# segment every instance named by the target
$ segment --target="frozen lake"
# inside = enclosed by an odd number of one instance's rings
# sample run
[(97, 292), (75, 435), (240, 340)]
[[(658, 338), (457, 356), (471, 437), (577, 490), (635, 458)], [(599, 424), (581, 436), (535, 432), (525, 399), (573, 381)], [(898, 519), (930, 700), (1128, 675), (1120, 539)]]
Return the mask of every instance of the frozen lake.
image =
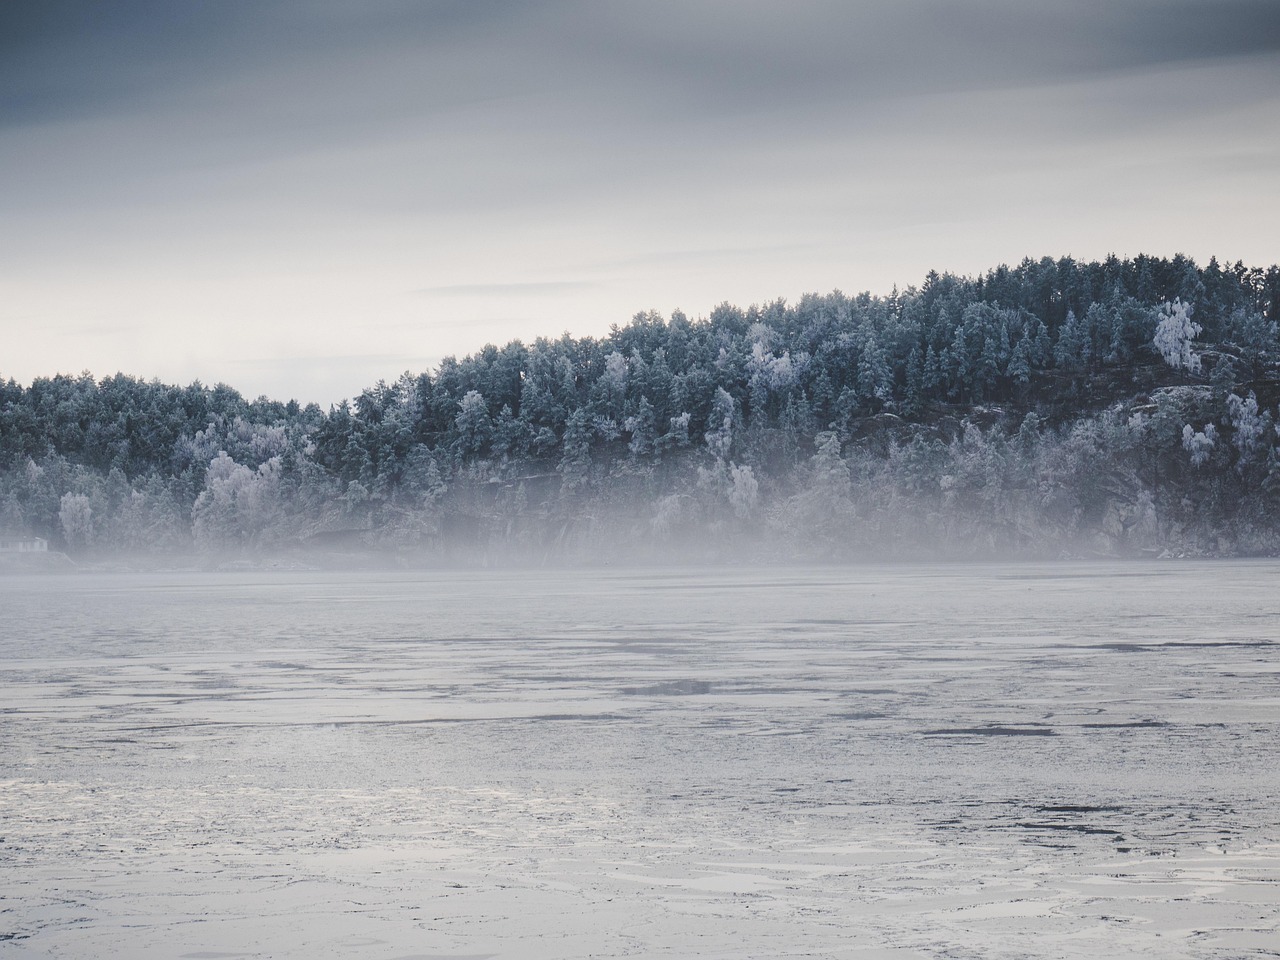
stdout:
[(0, 579), (0, 957), (309, 958), (861, 957), (865, 958), (1280, 957), (1280, 563), (1265, 561), (744, 571), (96, 576)]

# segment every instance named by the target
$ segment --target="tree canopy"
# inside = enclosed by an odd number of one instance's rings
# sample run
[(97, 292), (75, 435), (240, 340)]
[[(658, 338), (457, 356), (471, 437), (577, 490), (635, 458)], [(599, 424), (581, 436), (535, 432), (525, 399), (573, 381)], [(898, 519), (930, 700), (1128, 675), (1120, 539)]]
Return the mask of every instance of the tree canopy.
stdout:
[(643, 312), (605, 336), (515, 341), (375, 385), (329, 410), (242, 396), (227, 385), (178, 387), (122, 375), (39, 378), (28, 386), (0, 380), (0, 528), (38, 533), (74, 553), (141, 550), (239, 555), (345, 539), (375, 551), (419, 550), (443, 559), (475, 559), (508, 548), (539, 558), (579, 548), (643, 551), (697, 533), (698, 544), (754, 544), (763, 555), (852, 556), (868, 550), (943, 548), (959, 554), (1170, 549), (1268, 551), (1275, 541), (1270, 498), (1280, 486), (1274, 418), (1280, 395), (1280, 270), (1141, 256), (1092, 262), (1040, 259), (970, 277), (930, 273), (921, 285), (883, 295), (831, 293), (740, 308), (724, 302), (703, 319)]

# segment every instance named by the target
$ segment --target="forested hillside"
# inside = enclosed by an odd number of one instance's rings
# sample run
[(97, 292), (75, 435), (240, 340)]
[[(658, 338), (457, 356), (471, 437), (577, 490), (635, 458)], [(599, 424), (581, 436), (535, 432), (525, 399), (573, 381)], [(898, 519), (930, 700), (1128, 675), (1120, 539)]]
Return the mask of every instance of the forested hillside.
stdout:
[(189, 555), (207, 560), (302, 557), (407, 562), (581, 561), (588, 558), (722, 560), (1255, 553), (1280, 551), (1280, 460), (1276, 420), (1280, 391), (1280, 269), (1140, 257), (1092, 262), (1030, 260), (973, 278), (931, 274), (919, 285), (884, 297), (833, 293), (741, 309), (724, 303), (704, 319), (643, 313), (605, 337), (514, 342), (372, 387), (333, 409), (242, 397), (228, 386), (171, 386), (121, 375), (0, 382), (0, 531), (36, 533), (76, 558)]

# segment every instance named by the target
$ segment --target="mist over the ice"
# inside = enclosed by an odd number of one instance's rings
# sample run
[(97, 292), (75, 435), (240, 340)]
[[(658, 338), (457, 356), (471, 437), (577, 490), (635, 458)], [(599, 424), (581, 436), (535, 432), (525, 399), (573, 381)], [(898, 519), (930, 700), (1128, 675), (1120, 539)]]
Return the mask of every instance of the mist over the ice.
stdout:
[(1280, 487), (1280, 269), (1140, 257), (1082, 263), (1044, 258), (970, 277), (936, 274), (889, 296), (826, 294), (739, 308), (724, 303), (707, 318), (642, 313), (607, 336), (510, 341), (374, 386), (330, 409), (244, 397), (225, 385), (177, 387), (125, 377), (57, 377), (0, 387), (0, 531), (39, 536), (77, 561), (101, 564), (138, 554), (184, 564), (272, 563), (377, 566), (806, 561), (898, 559), (1275, 554), (1280, 545), (1273, 491)]

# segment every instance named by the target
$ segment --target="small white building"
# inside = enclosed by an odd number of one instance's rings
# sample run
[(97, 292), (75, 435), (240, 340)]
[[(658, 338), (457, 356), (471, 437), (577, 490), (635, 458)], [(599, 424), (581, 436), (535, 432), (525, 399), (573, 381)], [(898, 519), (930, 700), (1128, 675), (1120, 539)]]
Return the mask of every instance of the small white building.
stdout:
[(23, 535), (12, 535), (0, 534), (0, 553), (37, 553), (48, 552), (48, 541), (39, 537)]

